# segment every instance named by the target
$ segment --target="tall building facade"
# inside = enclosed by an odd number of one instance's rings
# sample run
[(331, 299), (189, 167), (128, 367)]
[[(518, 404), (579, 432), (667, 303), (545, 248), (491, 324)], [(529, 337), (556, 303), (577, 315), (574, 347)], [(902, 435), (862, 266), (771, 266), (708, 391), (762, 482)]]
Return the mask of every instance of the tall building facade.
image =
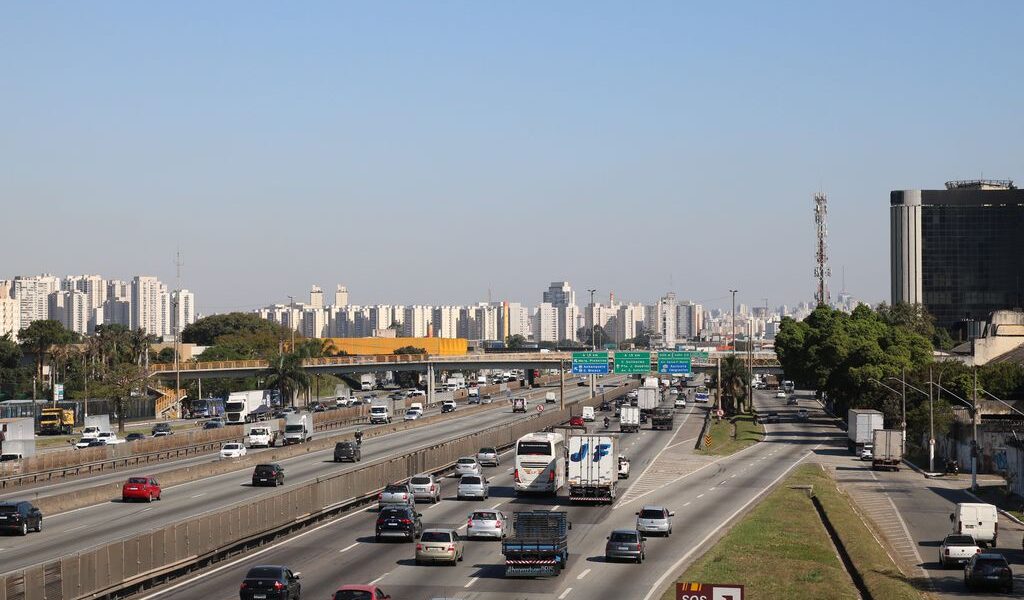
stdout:
[(16, 276), (13, 282), (13, 296), (19, 303), (20, 319), (22, 327), (26, 327), (32, 322), (38, 320), (44, 320), (49, 318), (49, 295), (61, 288), (61, 282), (59, 278), (52, 275), (45, 274), (36, 276)]
[(172, 304), (171, 319), (171, 335), (175, 335), (196, 320), (195, 301), (194, 294), (185, 288), (171, 293)]
[(13, 340), (17, 341), (17, 335), (21, 328), (21, 315), (19, 302), (13, 298), (0, 296), (0, 337), (10, 335)]
[(893, 303), (921, 303), (935, 318), (937, 325), (954, 330), (965, 320), (984, 321), (995, 310), (1024, 307), (1024, 192), (1008, 181), (959, 181), (947, 183), (945, 190), (905, 190), (890, 192), (891, 299)]
[(131, 286), (131, 328), (144, 330), (151, 335), (160, 336), (169, 336), (171, 332), (170, 306), (171, 302), (167, 287), (154, 276), (136, 276), (133, 280)]

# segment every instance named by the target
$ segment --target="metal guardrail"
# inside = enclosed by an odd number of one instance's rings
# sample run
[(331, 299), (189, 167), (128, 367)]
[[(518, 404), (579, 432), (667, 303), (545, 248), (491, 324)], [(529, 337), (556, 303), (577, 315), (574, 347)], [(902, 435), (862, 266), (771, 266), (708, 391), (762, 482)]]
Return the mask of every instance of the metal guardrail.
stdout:
[[(380, 459), (361, 468), (306, 482), (290, 490), (265, 495), (257, 499), (199, 515), (186, 521), (144, 532), (11, 573), (0, 575), (0, 600), (72, 600), (107, 597), (209, 562), (218, 556), (281, 532), (286, 532), (362, 501), (389, 483), (454, 463), (459, 457), (471, 454), (483, 446), (508, 447), (524, 434), (554, 426), (567, 420), (571, 410), (567, 407), (506, 424), (498, 425), (395, 457)], [(631, 386), (624, 386), (582, 402), (593, 404), (625, 394)]]

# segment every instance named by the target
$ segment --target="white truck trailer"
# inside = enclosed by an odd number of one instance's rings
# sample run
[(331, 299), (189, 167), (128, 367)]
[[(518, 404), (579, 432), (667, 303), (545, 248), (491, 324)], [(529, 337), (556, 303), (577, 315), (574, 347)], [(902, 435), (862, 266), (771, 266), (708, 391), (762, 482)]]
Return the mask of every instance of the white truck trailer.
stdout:
[(620, 432), (637, 432), (640, 428), (640, 408), (623, 404), (620, 409)]
[(874, 409), (849, 409), (847, 422), (848, 426), (848, 448), (855, 453), (859, 453), (865, 446), (870, 447), (873, 443), (873, 432), (877, 429), (884, 429), (884, 414)]
[(245, 390), (247, 391), (231, 392), (225, 404), (226, 424), (245, 424), (258, 419), (258, 410), (262, 407), (269, 407), (269, 398), (264, 390)]
[(572, 435), (569, 440), (568, 486), (570, 502), (600, 502), (613, 503), (616, 496), (616, 486), (618, 482), (618, 465), (617, 438), (607, 435)]
[(883, 429), (874, 429), (873, 434), (873, 448), (872, 469), (877, 470), (892, 470), (899, 471), (903, 446), (903, 430)]
[(645, 386), (637, 389), (638, 395), (638, 406), (642, 412), (651, 412), (660, 405), (661, 397), (661, 391), (656, 387), (649, 387)]

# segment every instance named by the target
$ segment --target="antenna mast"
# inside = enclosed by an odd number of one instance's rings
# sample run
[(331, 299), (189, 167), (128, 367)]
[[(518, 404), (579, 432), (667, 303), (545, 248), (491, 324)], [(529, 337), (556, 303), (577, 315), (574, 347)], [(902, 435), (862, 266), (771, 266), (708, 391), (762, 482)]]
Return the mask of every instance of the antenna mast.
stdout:
[(826, 278), (831, 276), (831, 271), (828, 265), (827, 244), (827, 227), (826, 223), (827, 211), (827, 197), (824, 193), (820, 192), (814, 195), (815, 206), (816, 242), (816, 266), (813, 274), (818, 280), (815, 298), (817, 305), (829, 305), (830, 299), (826, 282)]

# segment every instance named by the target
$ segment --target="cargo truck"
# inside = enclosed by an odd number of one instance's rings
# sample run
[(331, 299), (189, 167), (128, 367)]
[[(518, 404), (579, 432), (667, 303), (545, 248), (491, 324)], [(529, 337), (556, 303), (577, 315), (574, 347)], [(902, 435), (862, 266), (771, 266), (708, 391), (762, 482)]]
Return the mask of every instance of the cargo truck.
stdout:
[(246, 390), (248, 391), (231, 392), (225, 404), (226, 418), (226, 424), (242, 424), (252, 422), (259, 419), (261, 414), (269, 414), (269, 401), (264, 390)]
[(674, 412), (672, 409), (664, 408), (658, 408), (653, 413), (651, 417), (651, 428), (654, 430), (673, 430)]
[(74, 429), (75, 419), (74, 411), (66, 408), (42, 408), (39, 422), (41, 435), (70, 435)]
[(617, 438), (607, 435), (572, 435), (569, 440), (568, 485), (570, 502), (603, 502), (611, 504), (615, 501), (618, 476), (618, 463)]
[(375, 376), (372, 374), (364, 374), (360, 376), (360, 387), (361, 391), (370, 391), (374, 389), (375, 383)]
[(312, 438), (311, 416), (304, 414), (288, 413), (286, 416), (284, 440), (285, 445), (295, 444), (309, 442)]
[(620, 409), (620, 432), (635, 432), (639, 431), (640, 425), (640, 408), (633, 406), (623, 405)]
[(250, 425), (248, 433), (248, 444), (249, 448), (260, 447), (274, 447), (280, 435), (280, 427), (279, 423), (276, 419), (262, 423)]
[(648, 387), (644, 387), (638, 388), (638, 406), (641, 411), (650, 412), (659, 406), (661, 400), (660, 391), (657, 387)]
[(82, 439), (89, 439), (96, 438), (100, 432), (106, 431), (110, 431), (111, 427), (109, 415), (105, 414), (93, 415), (85, 417), (82, 435)]
[(863, 449), (873, 444), (873, 430), (884, 428), (884, 416), (881, 412), (871, 409), (849, 409), (847, 422), (848, 426), (848, 446), (851, 452), (858, 453)]
[(873, 432), (873, 448), (872, 469), (877, 470), (892, 470), (899, 471), (899, 466), (902, 458), (903, 434), (902, 430), (876, 429)]
[(511, 537), (502, 541), (502, 553), (505, 558), (505, 577), (533, 577), (558, 576), (565, 567), (568, 556), (568, 531), (571, 527), (566, 511), (554, 511), (534, 510), (513, 513), (513, 531)]

